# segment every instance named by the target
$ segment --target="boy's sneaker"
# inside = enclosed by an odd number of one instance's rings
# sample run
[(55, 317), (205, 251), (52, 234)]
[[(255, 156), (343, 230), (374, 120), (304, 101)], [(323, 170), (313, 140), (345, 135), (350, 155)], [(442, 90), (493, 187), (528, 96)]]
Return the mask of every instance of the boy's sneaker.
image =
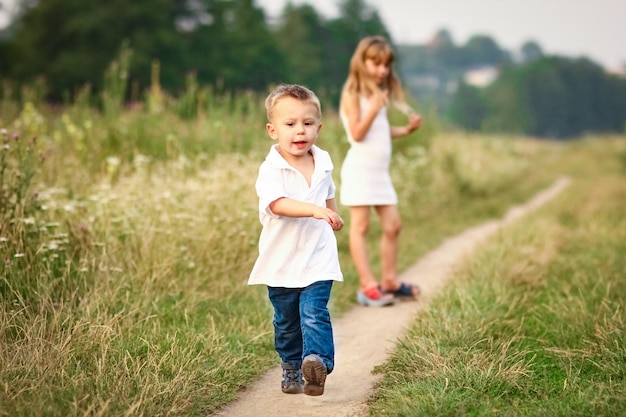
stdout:
[(304, 380), (304, 394), (312, 396), (318, 396), (324, 394), (324, 386), (327, 374), (327, 370), (326, 367), (320, 358), (316, 354), (312, 354), (305, 357), (302, 364), (302, 373)]
[(281, 384), (281, 388), (283, 393), (294, 394), (298, 394), (303, 392), (303, 383), (302, 374), (300, 370), (296, 369), (283, 369), (283, 379)]

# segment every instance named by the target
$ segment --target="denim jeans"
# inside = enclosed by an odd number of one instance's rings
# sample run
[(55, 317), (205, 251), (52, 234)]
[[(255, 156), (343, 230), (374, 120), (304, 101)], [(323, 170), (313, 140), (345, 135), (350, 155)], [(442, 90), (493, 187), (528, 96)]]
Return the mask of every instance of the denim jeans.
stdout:
[(327, 372), (331, 373), (334, 367), (334, 343), (329, 311), (327, 306), (331, 291), (333, 280), (316, 282), (304, 288), (294, 288), (268, 287), (269, 298), (274, 308), (274, 326), (275, 348), (279, 355), (284, 369), (300, 369), (304, 357), (314, 353), (321, 358), (327, 368)]

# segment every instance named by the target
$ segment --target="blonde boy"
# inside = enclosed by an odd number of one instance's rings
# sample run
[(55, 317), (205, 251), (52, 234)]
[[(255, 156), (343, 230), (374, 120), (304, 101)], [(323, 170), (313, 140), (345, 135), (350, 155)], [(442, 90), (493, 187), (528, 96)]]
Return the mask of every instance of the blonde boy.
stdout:
[(323, 395), (326, 377), (334, 369), (334, 344), (330, 316), (327, 305), (333, 282), (343, 280), (338, 258), (337, 243), (334, 232), (342, 229), (343, 221), (337, 212), (335, 197), (336, 188), (332, 179), (333, 165), (329, 154), (315, 145), (322, 124), (320, 101), (313, 92), (301, 85), (281, 85), (270, 93), (265, 102), (268, 120), (266, 127), (267, 133), (275, 142), (259, 170), (256, 186), (262, 230), (259, 243), (259, 255), (247, 283), (267, 285), (269, 298), (274, 308), (275, 347), (280, 357), (283, 371), (282, 391), (286, 393), (304, 393), (308, 395)]

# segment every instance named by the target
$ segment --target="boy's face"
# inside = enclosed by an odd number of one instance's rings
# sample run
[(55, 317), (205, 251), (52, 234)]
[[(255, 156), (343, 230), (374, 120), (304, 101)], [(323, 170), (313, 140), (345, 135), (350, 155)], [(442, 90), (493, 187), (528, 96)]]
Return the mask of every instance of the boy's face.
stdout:
[(276, 103), (272, 113), (272, 119), (266, 126), (267, 132), (271, 138), (278, 141), (279, 148), (284, 157), (293, 157), (298, 158), (307, 155), (317, 138), (322, 125), (318, 117), (317, 107), (312, 103), (301, 101), (292, 97), (284, 97)]

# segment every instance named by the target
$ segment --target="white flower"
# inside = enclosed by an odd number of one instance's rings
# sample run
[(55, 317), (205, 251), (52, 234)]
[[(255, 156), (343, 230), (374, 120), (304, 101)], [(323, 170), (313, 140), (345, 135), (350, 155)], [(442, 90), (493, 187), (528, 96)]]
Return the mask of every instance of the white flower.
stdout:
[(120, 162), (120, 158), (114, 156), (110, 156), (106, 158), (106, 161), (107, 165), (114, 167), (119, 166), (121, 161)]

